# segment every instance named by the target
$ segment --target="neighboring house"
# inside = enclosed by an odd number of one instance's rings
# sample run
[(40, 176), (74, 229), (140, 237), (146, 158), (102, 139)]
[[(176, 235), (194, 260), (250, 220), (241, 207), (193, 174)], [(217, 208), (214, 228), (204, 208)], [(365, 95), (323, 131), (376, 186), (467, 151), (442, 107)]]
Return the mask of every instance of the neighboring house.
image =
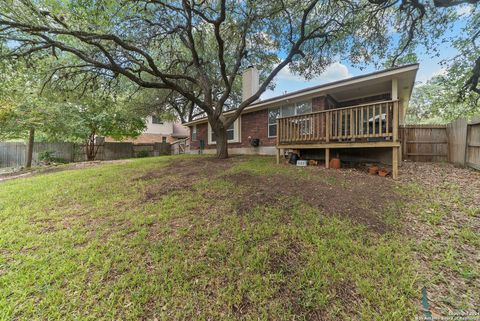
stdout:
[[(164, 121), (155, 116), (149, 116), (146, 120), (146, 128), (142, 134), (135, 139), (131, 139), (123, 140), (125, 142), (131, 142), (135, 144), (147, 144), (159, 142), (166, 142), (171, 143), (180, 139), (187, 138), (190, 136), (188, 127), (184, 126), (180, 122)], [(110, 138), (107, 138), (107, 141), (115, 141)]]
[[(364, 161), (377, 161), (393, 165), (393, 177), (397, 175), (398, 160), (401, 159), (398, 129), (404, 122), (406, 112), (419, 64), (412, 64), (368, 74), (309, 88), (254, 103), (246, 108), (228, 131), (229, 139), (229, 152), (233, 154), (264, 154), (277, 155), (277, 160), (289, 150), (297, 150), (304, 158), (325, 159), (327, 166), (331, 155), (340, 155), (341, 160)], [(191, 137), (190, 152), (196, 152), (203, 145), (206, 153), (215, 153), (215, 141), (214, 134), (205, 117), (184, 124), (190, 128)], [(245, 71), (243, 78), (243, 99), (250, 97), (258, 88), (258, 71), (254, 68), (250, 68)]]

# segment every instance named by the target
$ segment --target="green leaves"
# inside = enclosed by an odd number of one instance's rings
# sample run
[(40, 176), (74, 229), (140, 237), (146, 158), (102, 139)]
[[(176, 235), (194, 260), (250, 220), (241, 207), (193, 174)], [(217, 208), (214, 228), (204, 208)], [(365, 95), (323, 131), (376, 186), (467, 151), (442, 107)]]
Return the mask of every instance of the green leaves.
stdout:
[(54, 77), (47, 84), (45, 76), (50, 74), (49, 64), (39, 64), (35, 71), (23, 64), (8, 64), (4, 73), (0, 75), (0, 79), (4, 85), (0, 89), (0, 139), (11, 139), (26, 138), (29, 128), (35, 128), (40, 138), (45, 140), (83, 142), (91, 135), (109, 136), (119, 139), (140, 135), (145, 126), (144, 119), (150, 110), (136, 108), (136, 104), (140, 104), (142, 100), (129, 97), (133, 89), (120, 82), (110, 87), (101, 79), (95, 84), (90, 84), (82, 89), (78, 88), (79, 78), (70, 78)]
[(465, 82), (465, 78), (470, 72), (469, 68), (454, 64), (446, 70), (445, 74), (434, 77), (425, 84), (417, 85), (414, 90), (408, 111), (407, 117), (407, 121), (413, 123), (446, 123), (461, 118), (469, 118), (480, 113), (480, 105), (479, 96), (472, 92), (468, 92), (464, 98), (460, 97), (459, 94), (463, 87)]

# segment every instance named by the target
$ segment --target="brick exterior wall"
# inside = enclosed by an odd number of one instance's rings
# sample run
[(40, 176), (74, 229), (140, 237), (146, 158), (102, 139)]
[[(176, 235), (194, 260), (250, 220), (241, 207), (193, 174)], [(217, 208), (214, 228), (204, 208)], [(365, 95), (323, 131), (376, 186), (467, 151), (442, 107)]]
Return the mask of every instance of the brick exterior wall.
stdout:
[[(263, 109), (263, 110), (247, 113), (241, 115), (241, 143), (228, 143), (229, 148), (251, 147), (248, 137), (260, 139), (260, 146), (275, 146), (276, 142), (276, 137), (270, 138), (268, 136), (268, 109)], [(362, 98), (341, 103), (337, 103), (333, 98), (328, 96), (324, 96), (314, 97), (312, 100), (312, 112), (322, 111), (329, 109), (358, 104), (366, 102), (389, 99), (389, 95), (380, 95)], [(197, 130), (197, 140), (192, 140), (190, 145), (192, 150), (198, 150), (200, 145), (200, 140), (204, 140), (206, 149), (215, 149), (215, 145), (208, 145), (208, 124), (206, 123), (196, 124)], [(192, 133), (192, 126), (190, 126), (190, 133)]]
[(326, 106), (326, 97), (324, 96), (319, 96), (321, 97), (316, 97), (312, 99), (312, 112), (322, 111), (325, 110)]
[(337, 108), (337, 103), (333, 98), (328, 95), (327, 96), (323, 96), (315, 97), (312, 99), (312, 112), (322, 111), (330, 109)]
[[(260, 146), (275, 146), (276, 142), (276, 137), (270, 138), (268, 136), (268, 109), (258, 111), (244, 114), (241, 115), (241, 143), (228, 143), (229, 148), (250, 147), (249, 135), (252, 138), (260, 138)], [(197, 140), (192, 140), (190, 145), (193, 150), (199, 149), (200, 144), (200, 140), (204, 140), (206, 149), (215, 149), (215, 144), (208, 145), (208, 123), (203, 123), (201, 124), (197, 124)], [(190, 127), (190, 132), (192, 132), (192, 127)]]
[(193, 150), (198, 150), (200, 146), (200, 140), (202, 140), (203, 139), (205, 143), (205, 147), (207, 147), (206, 145), (208, 141), (207, 139), (208, 137), (208, 125), (207, 123), (203, 123), (201, 124), (197, 124), (196, 127), (197, 131), (197, 135), (196, 140), (192, 139), (193, 130), (193, 126), (190, 126), (190, 140), (191, 138), (190, 144), (190, 148)]

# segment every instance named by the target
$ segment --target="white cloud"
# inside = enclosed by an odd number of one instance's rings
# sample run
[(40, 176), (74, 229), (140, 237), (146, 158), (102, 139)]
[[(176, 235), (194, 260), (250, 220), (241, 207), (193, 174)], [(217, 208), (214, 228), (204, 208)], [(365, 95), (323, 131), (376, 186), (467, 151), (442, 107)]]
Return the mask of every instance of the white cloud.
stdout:
[(416, 76), (416, 80), (421, 82), (424, 83), (436, 76), (445, 75), (447, 71), (447, 69), (445, 68), (440, 68), (429, 72), (429, 73), (422, 70), (419, 70), (419, 73), (417, 77)]
[(474, 7), (471, 5), (467, 4), (463, 4), (456, 7), (456, 13), (460, 16), (464, 16), (468, 15), (473, 11)]
[(310, 80), (307, 80), (301, 76), (293, 74), (287, 66), (280, 71), (276, 78), (277, 81), (288, 81), (301, 82), (307, 84), (319, 84), (331, 82), (347, 78), (352, 77), (346, 65), (342, 64), (337, 61), (326, 68), (326, 70), (320, 75)]

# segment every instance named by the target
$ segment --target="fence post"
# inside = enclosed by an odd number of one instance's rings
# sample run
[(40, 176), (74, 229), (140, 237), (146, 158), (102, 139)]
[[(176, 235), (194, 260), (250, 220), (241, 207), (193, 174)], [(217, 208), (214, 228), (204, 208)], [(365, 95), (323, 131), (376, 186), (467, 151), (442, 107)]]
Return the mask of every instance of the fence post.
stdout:
[(447, 125), (448, 154), (448, 161), (461, 166), (465, 166), (465, 160), (467, 145), (467, 121), (464, 119), (459, 119)]

